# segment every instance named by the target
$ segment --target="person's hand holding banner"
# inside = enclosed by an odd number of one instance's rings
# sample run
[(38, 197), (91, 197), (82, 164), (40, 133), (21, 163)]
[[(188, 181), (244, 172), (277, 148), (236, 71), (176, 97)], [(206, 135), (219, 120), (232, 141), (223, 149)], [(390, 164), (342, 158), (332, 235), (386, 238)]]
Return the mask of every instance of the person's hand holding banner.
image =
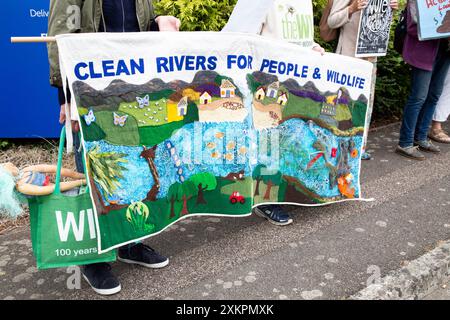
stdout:
[(354, 13), (364, 9), (367, 7), (368, 3), (368, 1), (366, 0), (355, 0), (350, 4), (349, 9), (349, 17)]
[[(64, 124), (66, 121), (66, 113), (65, 106), (63, 103), (60, 107), (59, 122), (60, 124)], [(71, 120), (72, 131), (76, 133), (80, 131), (80, 129), (79, 122), (77, 121)], [(69, 111), (70, 109), (70, 103), (69, 105)]]
[(159, 27), (159, 30), (163, 32), (175, 32), (179, 31), (181, 24), (180, 20), (175, 17), (171, 16), (160, 16), (155, 19)]
[(312, 50), (318, 52), (322, 55), (324, 55), (326, 51), (325, 50), (324, 48), (319, 45), (317, 45), (313, 47)]
[(390, 3), (390, 7), (394, 10), (398, 10), (399, 8), (399, 4), (398, 0), (391, 0)]

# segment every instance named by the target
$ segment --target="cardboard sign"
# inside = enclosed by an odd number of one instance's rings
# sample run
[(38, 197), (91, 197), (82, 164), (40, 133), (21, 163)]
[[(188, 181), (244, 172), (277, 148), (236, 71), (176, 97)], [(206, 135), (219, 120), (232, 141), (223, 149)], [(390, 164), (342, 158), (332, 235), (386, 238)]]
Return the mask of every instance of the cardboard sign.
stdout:
[(446, 38), (450, 37), (450, 0), (417, 0), (418, 19), (419, 35), (419, 40), (425, 40), (442, 38)]

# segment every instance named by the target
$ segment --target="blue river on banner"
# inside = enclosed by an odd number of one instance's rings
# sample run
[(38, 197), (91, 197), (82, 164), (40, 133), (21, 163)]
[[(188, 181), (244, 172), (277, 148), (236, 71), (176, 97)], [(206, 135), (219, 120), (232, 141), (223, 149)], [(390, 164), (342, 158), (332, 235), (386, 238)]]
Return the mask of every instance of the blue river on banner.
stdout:
[[(339, 137), (313, 123), (298, 119), (290, 119), (276, 128), (259, 131), (247, 131), (247, 123), (235, 122), (203, 123), (188, 124), (174, 133), (171, 138), (158, 145), (156, 151), (155, 164), (159, 175), (161, 188), (157, 198), (164, 198), (172, 184), (187, 181), (191, 175), (203, 172), (209, 172), (216, 176), (224, 177), (231, 173), (244, 172), (246, 176), (250, 176), (257, 163), (265, 165), (269, 170), (281, 171), (283, 175), (294, 177), (303, 183), (305, 187), (326, 198), (341, 196), (336, 184), (330, 185), (330, 172), (325, 162), (334, 166), (338, 166), (338, 156), (320, 157), (313, 162), (320, 151), (315, 148), (315, 142), (319, 141), (327, 147), (327, 152), (338, 149), (339, 143), (353, 141), (358, 157), (348, 157), (348, 165), (353, 178), (353, 188), (355, 188), (355, 197), (359, 197), (359, 164), (362, 136)], [(140, 157), (143, 147), (121, 146), (113, 145), (103, 141), (85, 142), (88, 151), (97, 146), (100, 152), (113, 152), (125, 154), (124, 178), (119, 180), (120, 185), (113, 196), (106, 200), (124, 204), (143, 200), (154, 183), (147, 160)], [(261, 152), (261, 145), (267, 145), (265, 152)], [(260, 146), (258, 155), (256, 140)], [(271, 145), (280, 147), (275, 149)]]

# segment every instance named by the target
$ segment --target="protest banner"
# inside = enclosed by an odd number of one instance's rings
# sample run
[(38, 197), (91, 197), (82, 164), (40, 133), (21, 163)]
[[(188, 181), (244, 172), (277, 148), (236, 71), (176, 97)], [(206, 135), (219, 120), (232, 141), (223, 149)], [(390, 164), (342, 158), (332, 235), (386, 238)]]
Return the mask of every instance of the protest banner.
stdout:
[(392, 20), (392, 11), (389, 0), (369, 0), (368, 5), (361, 13), (361, 18), (359, 26), (355, 57), (368, 57), (385, 56), (387, 53), (389, 41), (390, 31)]
[(450, 0), (417, 0), (418, 21), (419, 33), (419, 40), (425, 40), (450, 37)]
[(363, 60), (332, 54), (324, 55), (283, 42), (254, 36), (228, 33), (142, 33), (138, 34), (93, 34), (63, 35), (57, 37), (63, 79), (67, 77), (72, 96), (72, 111), (80, 121), (98, 232), (100, 253), (154, 235), (181, 219), (195, 215), (247, 216), (254, 205), (265, 203), (284, 203), (313, 206), (348, 200), (361, 200), (360, 171), (363, 135), (367, 132), (367, 103), (370, 93), (372, 64)]

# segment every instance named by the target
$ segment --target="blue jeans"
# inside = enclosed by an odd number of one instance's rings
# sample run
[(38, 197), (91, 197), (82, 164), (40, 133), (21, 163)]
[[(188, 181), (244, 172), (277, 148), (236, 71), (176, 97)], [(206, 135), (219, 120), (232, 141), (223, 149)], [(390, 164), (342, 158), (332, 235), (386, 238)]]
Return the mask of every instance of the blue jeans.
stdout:
[(412, 81), (411, 92), (404, 109), (402, 124), (400, 132), (399, 146), (403, 148), (413, 146), (414, 141), (422, 141), (427, 140), (427, 136), (431, 125), (433, 115), (435, 111), (437, 103), (443, 91), (444, 83), (450, 64), (450, 57), (445, 51), (440, 50), (435, 61), (432, 72), (417, 68), (412, 67)]

